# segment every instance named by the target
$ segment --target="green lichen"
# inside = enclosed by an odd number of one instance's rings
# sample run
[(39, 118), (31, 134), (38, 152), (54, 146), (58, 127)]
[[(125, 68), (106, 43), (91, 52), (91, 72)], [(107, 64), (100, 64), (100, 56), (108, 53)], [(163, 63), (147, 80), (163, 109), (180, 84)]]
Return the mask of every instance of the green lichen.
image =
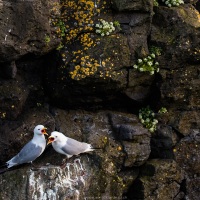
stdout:
[(51, 40), (50, 36), (46, 35), (45, 36), (44, 40), (47, 45), (48, 45), (48, 44)]
[(167, 109), (164, 107), (163, 107), (157, 112), (160, 114), (162, 114), (167, 113)]
[(156, 55), (156, 56), (160, 56), (162, 54), (162, 50), (161, 47), (155, 46), (151, 45), (153, 46), (150, 46), (150, 53), (152, 53)]
[(158, 0), (154, 0), (153, 5), (155, 6), (159, 6)]

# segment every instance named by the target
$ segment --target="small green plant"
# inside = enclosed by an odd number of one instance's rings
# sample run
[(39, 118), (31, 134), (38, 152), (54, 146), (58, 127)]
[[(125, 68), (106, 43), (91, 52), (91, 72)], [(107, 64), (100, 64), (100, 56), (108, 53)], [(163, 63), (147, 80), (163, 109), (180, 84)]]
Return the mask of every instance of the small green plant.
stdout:
[(161, 109), (157, 112), (160, 114), (162, 114), (167, 113), (167, 109), (165, 107), (161, 107)]
[(156, 124), (159, 122), (153, 117), (155, 117), (155, 113), (151, 110), (149, 106), (145, 107), (147, 108), (143, 108), (139, 110), (139, 117), (140, 121), (146, 129), (147, 128), (152, 134), (156, 129)]
[[(155, 117), (156, 117), (156, 115), (153, 111), (153, 109), (152, 111), (148, 105), (147, 107), (143, 108), (142, 107), (139, 111), (139, 117), (140, 121), (146, 129), (147, 128), (152, 134), (157, 129), (157, 125), (158, 121)], [(163, 107), (157, 112), (160, 114), (166, 113), (167, 111), (167, 109)]]
[(120, 30), (121, 30), (120, 24), (119, 21), (114, 21), (113, 24), (114, 26)]
[(56, 49), (57, 50), (59, 51), (60, 50), (63, 48), (64, 48), (64, 46), (62, 42), (61, 42)]
[[(66, 27), (64, 21), (63, 21), (59, 19), (56, 24), (57, 30), (58, 31), (56, 31), (60, 39), (61, 38), (65, 38), (66, 34)], [(64, 46), (62, 42), (60, 42), (60, 43), (56, 49), (57, 50), (62, 50), (60, 49), (64, 48)]]
[(44, 40), (47, 45), (50, 41), (51, 41), (50, 36), (46, 35), (45, 36)]
[(64, 37), (66, 33), (66, 29), (65, 22), (61, 20), (58, 20), (57, 24), (56, 25), (58, 28), (57, 32), (59, 33), (61, 37)]
[(154, 0), (153, 5), (155, 6), (159, 6), (158, 0)]
[(156, 55), (156, 56), (160, 56), (162, 53), (162, 49), (159, 47), (155, 46), (151, 45), (153, 46), (150, 46), (150, 52)]
[(38, 102), (36, 103), (37, 107), (41, 107), (42, 105), (42, 104)]
[(182, 0), (162, 0), (162, 2), (164, 2), (168, 7), (172, 7), (179, 6), (182, 4), (184, 4), (184, 1)]
[(152, 75), (153, 75), (155, 71), (158, 72), (159, 72), (159, 63), (155, 61), (155, 57), (156, 57), (154, 53), (153, 53), (148, 56), (142, 59), (138, 59), (137, 62), (137, 64), (136, 64), (132, 67), (140, 71), (141, 72), (149, 72), (151, 76)]
[(120, 28), (120, 23), (118, 21), (112, 22), (106, 22), (106, 21), (102, 19), (98, 20), (101, 22), (99, 24), (98, 22), (95, 26), (96, 30), (96, 33), (101, 35), (103, 38), (103, 36), (107, 36), (111, 34), (110, 33), (114, 32), (116, 30), (115, 28), (116, 26), (119, 30)]

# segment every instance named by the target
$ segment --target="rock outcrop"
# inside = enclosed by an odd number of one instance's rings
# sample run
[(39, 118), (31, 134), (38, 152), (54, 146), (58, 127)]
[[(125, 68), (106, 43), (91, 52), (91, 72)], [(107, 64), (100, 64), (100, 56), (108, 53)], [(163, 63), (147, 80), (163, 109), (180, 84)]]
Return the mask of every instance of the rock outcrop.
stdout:
[[(64, 168), (60, 167), (64, 156), (55, 152), (52, 147), (48, 146), (43, 154), (34, 162), (34, 166), (26, 165), (19, 166), (0, 175), (0, 199), (24, 200), (29, 199), (98, 199), (163, 199), (198, 199), (200, 194), (199, 189), (200, 185), (199, 176), (200, 163), (199, 152), (200, 119), (199, 110), (200, 105), (199, 88), (200, 42), (200, 5), (198, 1), (187, 1), (181, 6), (168, 8), (162, 3), (158, 6), (154, 6), (152, 0), (144, 1), (86, 1), (82, 0), (70, 1), (39, 1), (0, 1), (0, 45), (0, 165), (15, 155), (32, 136), (33, 127), (41, 123), (48, 128), (48, 133), (57, 130), (72, 138), (90, 143), (95, 147), (101, 148), (91, 153), (69, 159)], [(156, 131), (152, 134), (143, 126), (138, 118), (138, 110), (148, 105), (155, 111), (158, 122)], [(159, 64), (159, 70), (153, 76), (132, 67), (137, 62), (152, 53), (152, 49), (157, 53), (155, 59)], [(99, 34), (97, 28), (102, 19), (109, 22), (115, 23), (115, 28), (112, 32)], [(168, 112), (162, 115), (156, 113), (162, 107), (166, 107)]]

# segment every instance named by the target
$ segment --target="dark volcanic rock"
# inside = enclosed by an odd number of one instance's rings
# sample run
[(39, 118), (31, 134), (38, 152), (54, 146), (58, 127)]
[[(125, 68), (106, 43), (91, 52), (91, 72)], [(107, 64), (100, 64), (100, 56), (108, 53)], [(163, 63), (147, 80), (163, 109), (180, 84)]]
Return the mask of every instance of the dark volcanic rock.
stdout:
[[(19, 166), (0, 176), (0, 199), (24, 200), (31, 199), (77, 199), (129, 199), (162, 200), (199, 199), (200, 191), (199, 172), (200, 168), (199, 143), (200, 118), (199, 114), (200, 102), (199, 78), (200, 50), (200, 29), (199, 1), (187, 0), (184, 5), (170, 8), (160, 2), (160, 6), (153, 8), (153, 0), (99, 1), (61, 1), (51, 0), (21, 1), (7, 0), (0, 2), (0, 63), (0, 165), (16, 154), (32, 137), (33, 128), (38, 124), (44, 124), (48, 129), (48, 134), (55, 130), (63, 132), (65, 135), (81, 141), (87, 142), (100, 149), (69, 159), (66, 166), (62, 169), (58, 166), (66, 156), (56, 153), (50, 144), (41, 156), (33, 162), (38, 168), (30, 169), (29, 164)], [(148, 105), (156, 111), (165, 106), (169, 112), (162, 115), (154, 114), (158, 121), (157, 130), (151, 134), (142, 125), (138, 119), (138, 110)], [(132, 68), (138, 59), (146, 57), (154, 47), (158, 49), (162, 54), (155, 60), (159, 62), (160, 71), (151, 76), (146, 72), (140, 72)], [(113, 31), (106, 35), (102, 36), (96, 32), (96, 25), (101, 19), (118, 24)], [(52, 51), (62, 39), (63, 48), (58, 51)], [(50, 51), (47, 55), (39, 57)]]
[(23, 79), (21, 76), (17, 76), (15, 80), (14, 79), (8, 80), (4, 80), (0, 79), (0, 118), (3, 119), (16, 119), (19, 114), (20, 114), (22, 110), (29, 93), (29, 90), (25, 84), (24, 80)]
[[(0, 177), (0, 181), (11, 180), (13, 175), (23, 189), (25, 187), (28, 189), (22, 193), (14, 196), (11, 192), (9, 197), (15, 200), (19, 198), (26, 199), (26, 196), (41, 198), (49, 197), (61, 198), (84, 199), (85, 197), (96, 198), (116, 198), (122, 197), (122, 194), (126, 192), (131, 184), (138, 174), (138, 170), (128, 169), (123, 170), (125, 166), (138, 166), (146, 161), (150, 152), (149, 145), (150, 141), (148, 132), (138, 124), (135, 116), (123, 113), (107, 111), (101, 112), (67, 111), (59, 109), (51, 109), (52, 116), (48, 114), (47, 110), (40, 111), (38, 110), (33, 110), (23, 117), (23, 124), (18, 123), (13, 131), (8, 128), (13, 124), (5, 123), (1, 130), (10, 133), (8, 136), (2, 135), (1, 141), (5, 143), (1, 148), (8, 148), (6, 152), (10, 155), (17, 152), (22, 143), (22, 138), (26, 137), (26, 141), (33, 135), (26, 133), (32, 131), (33, 124), (38, 124), (38, 121), (43, 124), (48, 128), (48, 133), (55, 129), (62, 132), (66, 135), (80, 141), (84, 141), (89, 143), (96, 147), (102, 148), (90, 153), (68, 160), (66, 168), (62, 169), (56, 166), (61, 164), (62, 160), (65, 156), (58, 153), (49, 148), (34, 162), (40, 169), (35, 169), (31, 170), (27, 167), (21, 166), (18, 174), (14, 171), (6, 173)], [(131, 127), (133, 136), (130, 141), (124, 141), (120, 139), (114, 127), (121, 124), (125, 127), (128, 122), (127, 127)], [(10, 190), (13, 190), (16, 182), (9, 183), (9, 181), (4, 183), (9, 185)], [(0, 197), (4, 197), (6, 194), (3, 186)], [(111, 119), (115, 118), (117, 124), (111, 123)], [(14, 146), (12, 139), (17, 147), (13, 149), (7, 147)], [(48, 163), (55, 166), (41, 167)], [(20, 177), (24, 177), (23, 181), (19, 181)], [(121, 132), (128, 132), (130, 128)], [(2, 156), (5, 162), (6, 155)], [(17, 137), (14, 141), (13, 136)], [(19, 136), (19, 130), (22, 133)]]
[(114, 112), (108, 111), (95, 113), (79, 112), (68, 112), (61, 110), (56, 109), (54, 112), (56, 121), (56, 129), (76, 139), (81, 139), (85, 141), (84, 139), (87, 138), (87, 142), (91, 143), (95, 147), (99, 147), (105, 149), (106, 153), (101, 156), (104, 158), (108, 156), (107, 161), (111, 157), (113, 158), (112, 162), (119, 166), (123, 165), (127, 167), (138, 166), (142, 165), (148, 158), (150, 153), (150, 133), (144, 128), (140, 124), (135, 116), (123, 113)]
[(153, 84), (153, 80), (154, 82), (155, 77), (151, 76), (148, 75), (150, 74), (142, 74), (139, 72), (134, 71), (136, 70), (130, 70), (129, 73), (129, 77), (128, 86), (125, 91), (125, 94), (130, 98), (136, 101), (140, 102), (144, 101), (149, 97), (152, 92)]
[(153, 23), (151, 35), (151, 42), (158, 45), (163, 48), (163, 54), (165, 58), (161, 64), (162, 68), (171, 69), (182, 68), (182, 65), (186, 63), (199, 63), (200, 61), (199, 59), (200, 55), (199, 49), (200, 41), (200, 35), (199, 26), (200, 28), (199, 14), (197, 10), (193, 6), (189, 4), (184, 4), (186, 5), (171, 8), (165, 7), (160, 6), (155, 8), (155, 15), (152, 22)]
[(150, 0), (136, 0), (134, 1), (130, 0), (122, 1), (118, 0), (114, 0), (113, 2), (113, 6), (116, 10), (121, 11), (136, 11), (140, 10), (145, 11), (151, 11), (153, 8), (153, 2)]
[(183, 181), (184, 177), (184, 173), (179, 166), (177, 166), (176, 162), (172, 160), (160, 160), (154, 159), (146, 162), (146, 163), (141, 169), (141, 171), (139, 177), (134, 181), (129, 194), (127, 195), (131, 199), (143, 199), (147, 200), (154, 199), (162, 200), (172, 199), (176, 198), (179, 195), (184, 196), (184, 192), (182, 191), (181, 190), (181, 182)]
[(55, 1), (39, 1), (41, 0), (33, 1), (11, 1), (7, 0), (0, 3), (0, 23), (1, 27), (0, 38), (1, 43), (0, 50), (0, 62), (4, 62), (11, 61), (15, 60), (26, 54), (30, 54), (41, 55), (47, 53), (51, 49), (55, 48), (59, 43), (55, 40), (51, 40), (51, 42), (47, 45), (44, 38), (48, 35), (51, 39), (51, 28), (49, 22), (49, 14), (51, 5)]
[[(78, 37), (74, 37), (74, 42), (68, 41), (60, 52), (62, 59), (59, 56), (55, 62), (55, 54), (47, 57), (46, 70), (45, 88), (52, 102), (56, 105), (64, 107), (80, 107), (84, 105), (90, 107), (95, 105), (100, 106), (107, 104), (115, 105), (121, 99), (120, 95), (125, 94), (132, 99), (139, 101), (144, 101), (148, 96), (151, 89), (153, 78), (145, 75), (146, 74), (138, 74), (136, 70), (132, 69), (135, 60), (139, 57), (143, 57), (149, 53), (147, 41), (151, 26), (151, 6), (150, 4), (148, 12), (143, 13), (133, 12), (126, 15), (123, 13), (116, 13), (111, 10), (105, 15), (106, 21), (110, 22), (119, 21), (121, 29), (109, 35), (110, 36), (102, 37), (92, 32), (84, 33), (76, 27), (76, 22), (71, 28), (72, 31), (78, 31)], [(80, 38), (89, 38), (88, 40), (94, 43), (89, 47), (82, 45), (86, 43), (80, 42)], [(71, 12), (69, 7), (69, 11), (65, 9), (65, 13)], [(139, 86), (138, 82), (142, 82), (143, 86)], [(145, 90), (144, 94), (141, 90)]]
[(1, 154), (0, 161), (1, 164), (5, 162), (11, 158), (19, 152), (22, 148), (33, 136), (33, 130), (35, 126), (41, 124), (49, 128), (48, 133), (50, 130), (54, 130), (55, 125), (54, 124), (54, 120), (51, 115), (47, 110), (48, 109), (28, 109), (30, 110), (20, 117), (18, 120), (12, 121), (5, 121), (1, 122), (0, 131), (1, 132), (0, 139), (1, 140), (0, 147)]
[(180, 112), (176, 111), (178, 112), (174, 112), (174, 116), (172, 116), (169, 122), (171, 126), (175, 128), (178, 132), (185, 136), (190, 135), (192, 132), (200, 129), (200, 113), (196, 111), (186, 111)]
[(194, 178), (196, 177), (192, 178), (188, 178), (186, 182), (185, 187), (187, 188), (187, 192), (186, 199), (198, 200), (199, 198), (200, 192), (199, 188), (200, 182), (200, 178), (198, 177)]
[(173, 149), (174, 147), (180, 139), (180, 137), (172, 128), (172, 127), (165, 125), (161, 124), (163, 125), (158, 125), (157, 131), (152, 135), (151, 140), (151, 153), (150, 157), (153, 158), (169, 159), (173, 159), (174, 158), (174, 154)]
[(17, 69), (15, 61), (11, 61), (13, 62), (10, 62), (2, 64), (2, 66), (0, 68), (0, 76), (1, 76), (5, 78), (15, 78), (17, 73)]
[(139, 166), (143, 164), (148, 158), (151, 150), (149, 145), (150, 143), (150, 134), (147, 129), (144, 128), (139, 122), (135, 116), (130, 115), (130, 116), (131, 117), (127, 118), (128, 115), (120, 114), (121, 115), (111, 114), (110, 116), (112, 124), (113, 127), (115, 132), (115, 136), (121, 143), (125, 152), (126, 152), (127, 157), (125, 160), (124, 166), (126, 167)]
[(184, 66), (184, 67), (180, 69), (176, 69), (171, 71), (167, 71), (162, 74), (163, 80), (160, 91), (161, 91), (161, 97), (164, 104), (169, 108), (177, 107), (176, 108), (176, 110), (188, 110), (199, 109), (200, 107), (200, 90), (199, 71), (198, 66), (193, 65), (191, 66)]
[(200, 164), (200, 157), (199, 153), (200, 143), (200, 129), (196, 129), (191, 134), (186, 137), (183, 138), (174, 148), (174, 153), (176, 161), (179, 165), (182, 168), (187, 172), (190, 177), (194, 177), (199, 176)]

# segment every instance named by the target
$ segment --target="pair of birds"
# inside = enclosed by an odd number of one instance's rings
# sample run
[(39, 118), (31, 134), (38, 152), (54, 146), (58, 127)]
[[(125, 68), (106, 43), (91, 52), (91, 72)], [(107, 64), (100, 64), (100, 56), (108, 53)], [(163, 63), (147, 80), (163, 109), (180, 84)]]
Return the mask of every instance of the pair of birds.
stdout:
[[(31, 163), (42, 154), (45, 149), (46, 145), (46, 140), (44, 135), (48, 135), (46, 131), (46, 128), (42, 125), (37, 125), (34, 129), (34, 135), (31, 141), (28, 142), (21, 150), (18, 154), (8, 161), (7, 161), (5, 165), (8, 169), (9, 168), (25, 163)], [(68, 159), (74, 155), (78, 155), (85, 152), (93, 151), (94, 149), (90, 144), (82, 142), (80, 142), (71, 138), (67, 137), (63, 134), (59, 132), (55, 131), (54, 131), (48, 139), (48, 141), (47, 145), (51, 143), (52, 143), (53, 148), (59, 153), (66, 155)]]

